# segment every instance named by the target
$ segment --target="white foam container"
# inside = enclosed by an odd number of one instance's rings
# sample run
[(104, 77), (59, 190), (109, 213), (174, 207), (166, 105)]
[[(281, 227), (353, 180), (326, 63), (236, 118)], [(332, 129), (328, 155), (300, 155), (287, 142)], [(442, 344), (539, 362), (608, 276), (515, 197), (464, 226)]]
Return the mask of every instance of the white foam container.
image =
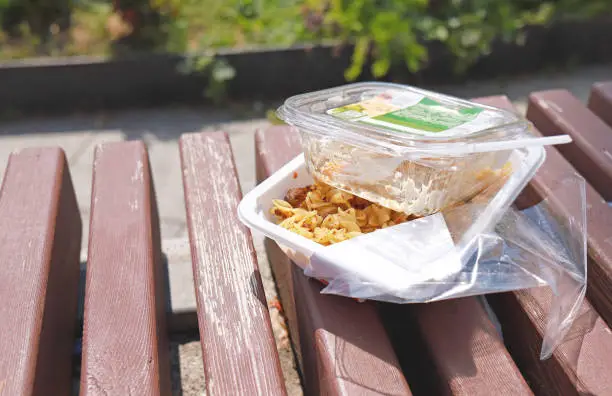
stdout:
[[(335, 246), (326, 247), (277, 225), (270, 211), (273, 199), (283, 199), (288, 189), (296, 187), (303, 187), (313, 183), (313, 179), (306, 170), (304, 156), (300, 154), (244, 196), (238, 207), (238, 215), (241, 221), (250, 228), (257, 231), (274, 240), (290, 259), (303, 269), (310, 265), (310, 257), (317, 251)], [(510, 156), (513, 172), (498, 193), (492, 198), (476, 220), (468, 229), (456, 246), (463, 262), (471, 257), (477, 250), (474, 237), (492, 230), (522, 190), (526, 186), (545, 159), (545, 150), (540, 146), (514, 150)], [(401, 273), (382, 275), (380, 269), (370, 265), (351, 265), (345, 261), (335, 263), (326, 263), (325, 274), (330, 275), (348, 273), (366, 282), (372, 282), (384, 289), (395, 289), (402, 283)], [(357, 242), (361, 236), (350, 240)]]

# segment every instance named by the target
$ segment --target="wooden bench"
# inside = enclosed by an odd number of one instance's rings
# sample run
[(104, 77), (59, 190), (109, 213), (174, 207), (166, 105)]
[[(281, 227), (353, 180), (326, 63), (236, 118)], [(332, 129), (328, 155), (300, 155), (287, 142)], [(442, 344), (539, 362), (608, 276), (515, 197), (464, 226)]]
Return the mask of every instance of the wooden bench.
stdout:
[[(588, 108), (566, 91), (537, 92), (531, 96), (527, 116), (541, 134), (571, 133), (576, 143), (547, 150), (547, 160), (520, 198), (533, 203), (547, 197), (555, 202), (554, 210), (571, 210), (566, 201), (553, 195), (560, 179), (580, 173), (587, 179), (588, 298), (568, 337), (547, 362), (538, 359), (551, 302), (551, 291), (543, 288), (415, 305), (398, 305), (358, 301), (320, 293), (321, 284), (304, 276), (270, 239), (265, 242), (306, 395), (399, 395), (422, 394), (482, 395), (545, 395), (612, 394), (612, 241), (612, 209), (606, 204), (612, 194), (612, 160), (605, 162), (612, 147), (610, 83), (595, 84)], [(85, 290), (80, 392), (88, 395), (123, 394), (170, 395), (167, 298), (156, 195), (146, 147), (141, 141), (100, 145), (95, 152)], [(0, 192), (0, 302), (0, 395), (66, 395), (71, 393), (80, 262), (79, 258), (82, 224), (64, 152), (56, 148), (26, 149), (10, 156)], [(206, 390), (209, 395), (285, 395), (286, 391), (250, 232), (238, 221), (236, 209), (241, 197), (231, 146), (225, 132), (185, 134), (180, 140), (180, 153)], [(300, 152), (299, 137), (285, 126), (275, 126), (255, 133), (257, 178), (260, 182)], [(507, 98), (500, 96), (475, 99), (498, 107), (512, 108)], [(495, 318), (500, 321), (502, 333), (498, 333)]]

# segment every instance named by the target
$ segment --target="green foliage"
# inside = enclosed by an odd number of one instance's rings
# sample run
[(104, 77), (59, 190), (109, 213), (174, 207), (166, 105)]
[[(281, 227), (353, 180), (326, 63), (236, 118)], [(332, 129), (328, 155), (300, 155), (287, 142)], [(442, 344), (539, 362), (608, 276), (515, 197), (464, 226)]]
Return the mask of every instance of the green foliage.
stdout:
[(418, 71), (429, 58), (425, 44), (432, 41), (440, 41), (456, 56), (458, 72), (465, 69), (482, 55), (490, 52), (493, 41), (498, 38), (508, 41), (523, 41), (522, 28), (528, 25), (538, 25), (546, 23), (550, 20), (554, 8), (548, 2), (538, 2), (533, 5), (521, 5), (516, 2), (505, 0), (453, 0), (430, 2), (426, 0), (389, 0), (385, 1), (373, 0), (333, 0), (329, 11), (326, 16), (326, 22), (333, 24), (340, 29), (340, 38), (345, 39), (353, 39), (356, 45), (351, 66), (346, 73), (346, 79), (355, 80), (361, 73), (369, 54), (373, 57), (371, 69), (372, 75), (377, 78), (385, 76), (392, 65), (401, 62), (412, 72)]
[(479, 0), (463, 1), (451, 0), (443, 7), (432, 15), (426, 15), (419, 19), (417, 28), (426, 40), (442, 42), (456, 58), (455, 69), (460, 72), (464, 70), (481, 56), (490, 53), (492, 44), (497, 38), (507, 42), (524, 43), (525, 39), (524, 27), (547, 24), (551, 19), (554, 9), (553, 5), (548, 2), (534, 2), (530, 4), (523, 4), (519, 2), (496, 0)]
[(555, 3), (555, 8), (557, 11), (556, 17), (568, 19), (582, 19), (594, 17), (602, 15), (606, 15), (610, 16), (612, 13), (612, 1), (608, 0), (591, 0), (587, 1), (583, 0), (557, 0)]
[(174, 17), (168, 29), (175, 32), (170, 34), (167, 49), (180, 52), (196, 52), (223, 47), (241, 48), (256, 45), (288, 46), (297, 42), (319, 42), (329, 39), (354, 45), (351, 63), (344, 73), (348, 82), (357, 79), (367, 64), (371, 65), (370, 71), (375, 78), (385, 77), (392, 66), (402, 64), (414, 73), (428, 61), (427, 42), (439, 41), (454, 55), (456, 72), (462, 72), (482, 56), (490, 53), (492, 44), (499, 39), (508, 42), (525, 43), (525, 26), (544, 25), (554, 20), (569, 16), (583, 18), (603, 14), (612, 10), (610, 0), (595, 0), (585, 3), (580, 0), (317, 0), (286, 0), (282, 1), (258, 0), (152, 0), (162, 9), (172, 10)]
[(340, 32), (339, 36), (344, 40), (354, 39), (356, 44), (351, 66), (344, 75), (349, 80), (355, 80), (361, 73), (370, 52), (374, 58), (371, 69), (372, 73), (376, 78), (386, 76), (393, 62), (403, 61), (410, 71), (417, 71), (422, 63), (427, 59), (427, 52), (423, 44), (419, 39), (419, 33), (416, 27), (418, 19), (427, 14), (427, 0), (409, 0), (405, 1), (397, 0), (382, 1), (372, 0), (332, 0), (325, 19), (327, 23), (332, 25), (334, 29)]
[[(37, 0), (0, 0), (0, 22), (5, 30), (12, 22), (11, 31), (0, 32), (0, 57), (11, 58), (45, 54), (50, 55), (115, 54), (114, 45), (119, 42), (128, 51), (142, 50), (190, 54), (183, 71), (205, 73), (211, 79), (206, 95), (216, 99), (224, 96), (226, 83), (236, 73), (227, 62), (215, 57), (215, 51), (221, 48), (246, 48), (254, 46), (289, 46), (296, 43), (318, 43), (331, 40), (342, 44), (352, 44), (354, 49), (350, 63), (345, 72), (345, 78), (350, 81), (359, 78), (368, 64), (373, 77), (381, 78), (387, 75), (392, 67), (403, 65), (414, 73), (428, 63), (428, 43), (439, 42), (454, 55), (456, 72), (463, 71), (481, 57), (489, 53), (494, 42), (499, 39), (520, 44), (526, 42), (525, 27), (546, 24), (559, 19), (580, 19), (612, 14), (612, 0), (313, 0), (112, 0), (51, 0), (44, 2)], [(61, 5), (63, 21), (67, 3), (71, 5), (69, 26), (57, 28), (57, 14), (50, 5)], [(36, 5), (44, 4), (40, 11), (49, 17), (42, 23), (26, 16), (37, 15)], [(17, 6), (27, 11), (24, 17), (16, 19), (9, 11)], [(127, 40), (126, 36), (141, 36), (141, 40)], [(51, 34), (42, 28), (51, 25)]]

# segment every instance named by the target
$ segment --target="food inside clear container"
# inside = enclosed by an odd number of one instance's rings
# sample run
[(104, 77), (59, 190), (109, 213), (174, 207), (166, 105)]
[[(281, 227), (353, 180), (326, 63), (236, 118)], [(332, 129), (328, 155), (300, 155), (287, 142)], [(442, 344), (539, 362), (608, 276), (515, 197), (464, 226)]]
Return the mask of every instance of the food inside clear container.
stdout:
[(297, 128), (301, 134), (307, 169), (316, 179), (393, 210), (416, 216), (426, 216), (469, 200), (501, 177), (512, 172), (510, 158), (511, 150), (482, 151), (475, 152), (468, 149), (479, 143), (494, 143), (533, 137), (529, 132), (530, 123), (511, 112), (408, 86), (386, 83), (359, 83), (295, 96), (288, 99), (278, 112), (280, 118)]

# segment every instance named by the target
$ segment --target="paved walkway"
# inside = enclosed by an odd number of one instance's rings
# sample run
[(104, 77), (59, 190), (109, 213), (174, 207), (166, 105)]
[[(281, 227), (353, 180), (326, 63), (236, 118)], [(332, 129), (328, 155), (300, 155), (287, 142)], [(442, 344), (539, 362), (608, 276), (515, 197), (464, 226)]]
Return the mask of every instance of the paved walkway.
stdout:
[[(136, 110), (108, 113), (82, 114), (48, 118), (36, 118), (0, 123), (0, 180), (3, 174), (9, 152), (24, 147), (58, 145), (63, 147), (67, 154), (85, 229), (83, 235), (83, 247), (86, 252), (93, 156), (94, 147), (102, 142), (142, 139), (148, 144), (159, 205), (164, 248), (169, 254), (171, 277), (175, 278), (172, 288), (174, 308), (193, 309), (194, 299), (191, 284), (186, 288), (180, 286), (191, 280), (183, 195), (177, 138), (183, 133), (211, 130), (226, 130), (230, 135), (243, 192), (250, 190), (255, 185), (253, 134), (256, 129), (267, 127), (267, 121), (262, 117), (265, 110), (276, 104), (257, 104), (250, 106), (231, 106), (226, 110), (196, 107), (190, 107)], [(524, 112), (527, 94), (532, 91), (566, 87), (582, 100), (587, 100), (590, 87), (594, 81), (612, 80), (612, 65), (578, 69), (563, 73), (547, 73), (518, 79), (468, 83), (460, 86), (428, 87), (447, 93), (465, 97), (505, 94)], [(179, 345), (181, 374), (184, 378), (184, 395), (202, 394), (201, 359), (198, 364), (199, 345), (185, 342)], [(272, 312), (285, 372), (291, 394), (300, 394), (299, 381), (295, 372), (284, 328), (277, 312)], [(260, 235), (254, 235), (268, 299), (275, 298), (274, 286)]]

